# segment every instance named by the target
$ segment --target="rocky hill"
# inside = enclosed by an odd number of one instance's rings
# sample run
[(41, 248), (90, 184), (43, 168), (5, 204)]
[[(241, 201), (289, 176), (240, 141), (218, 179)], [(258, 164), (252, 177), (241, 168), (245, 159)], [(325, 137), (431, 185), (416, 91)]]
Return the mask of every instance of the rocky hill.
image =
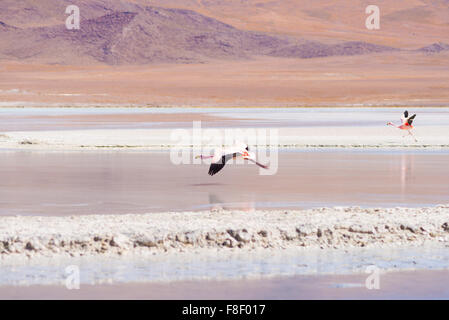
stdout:
[[(7, 19), (0, 23), (0, 58), (5, 59), (54, 64), (108, 64), (112, 65), (160, 63), (196, 63), (219, 59), (249, 59), (255, 56), (266, 56), (296, 58), (313, 58), (331, 56), (349, 56), (399, 50), (392, 47), (360, 41), (323, 41), (311, 40), (303, 37), (239, 29), (229, 24), (188, 9), (156, 7), (146, 5), (142, 2), (91, 0), (76, 1), (81, 11), (81, 26), (79, 30), (67, 30), (65, 26), (65, 6), (72, 2), (51, 0), (39, 7), (29, 0), (14, 4), (12, 0), (3, 0), (0, 4), (0, 19)], [(420, 50), (425, 51), (445, 50), (443, 45), (436, 44)]]

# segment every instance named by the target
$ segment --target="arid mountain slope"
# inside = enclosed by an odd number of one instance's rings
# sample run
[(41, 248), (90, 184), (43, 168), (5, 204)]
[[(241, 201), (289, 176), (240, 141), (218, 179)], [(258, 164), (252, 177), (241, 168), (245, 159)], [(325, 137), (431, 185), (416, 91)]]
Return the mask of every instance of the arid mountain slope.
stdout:
[[(389, 46), (414, 49), (439, 41), (449, 43), (449, 0), (412, 0), (402, 1), (380, 0), (373, 1), (367, 0), (241, 0), (128, 0), (135, 3), (151, 3), (158, 6), (184, 8), (191, 9), (242, 29), (300, 36), (312, 40), (339, 39), (349, 41), (364, 41)], [(376, 4), (380, 10), (380, 30), (367, 30), (365, 26), (365, 20), (368, 15), (365, 12), (366, 6)]]
[[(130, 9), (132, 11), (114, 11), (106, 10), (98, 4), (91, 10), (109, 12), (105, 15), (82, 20), (80, 30), (68, 30), (64, 24), (34, 27), (13, 27), (2, 21), (0, 35), (3, 45), (0, 52), (6, 58), (45, 63), (72, 64), (92, 64), (97, 63), (114, 64), (137, 64), (173, 62), (178, 63), (192, 63), (218, 59), (245, 59), (255, 56), (267, 56), (305, 58), (311, 58), (338, 55), (353, 55), (394, 50), (393, 48), (358, 41), (323, 43), (290, 36), (276, 35), (259, 32), (241, 30), (217, 20), (186, 9), (168, 9), (157, 7), (142, 6), (118, 2), (114, 8)], [(97, 0), (90, 0), (91, 6)]]

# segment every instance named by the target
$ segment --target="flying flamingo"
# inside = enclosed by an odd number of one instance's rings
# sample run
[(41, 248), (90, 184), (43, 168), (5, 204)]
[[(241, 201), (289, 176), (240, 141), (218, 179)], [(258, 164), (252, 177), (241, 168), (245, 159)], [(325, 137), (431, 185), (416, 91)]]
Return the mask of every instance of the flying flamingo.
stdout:
[(235, 145), (228, 148), (218, 148), (214, 150), (214, 154), (209, 156), (199, 155), (194, 158), (199, 159), (212, 159), (208, 174), (212, 176), (221, 170), (230, 159), (233, 159), (239, 156), (243, 157), (243, 159), (248, 160), (254, 163), (260, 167), (266, 169), (270, 168), (256, 161), (255, 153), (249, 151), (249, 147), (244, 143), (240, 143)]
[(390, 122), (387, 123), (387, 125), (390, 125), (395, 127), (401, 130), (407, 130), (408, 134), (409, 135), (411, 135), (414, 139), (416, 143), (417, 141), (417, 140), (411, 131), (414, 127), (413, 128), (412, 123), (414, 119), (416, 116), (416, 114), (413, 115), (409, 117), (408, 111), (406, 110), (401, 118), (402, 125), (398, 126)]

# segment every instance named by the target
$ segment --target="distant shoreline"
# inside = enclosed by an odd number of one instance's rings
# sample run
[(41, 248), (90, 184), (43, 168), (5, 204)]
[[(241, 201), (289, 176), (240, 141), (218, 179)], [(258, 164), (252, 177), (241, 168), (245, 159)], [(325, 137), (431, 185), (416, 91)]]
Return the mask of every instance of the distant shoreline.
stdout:
[[(117, 128), (109, 129), (105, 128), (71, 129), (67, 127), (61, 130), (9, 131), (0, 132), (0, 149), (17, 150), (55, 151), (60, 150), (105, 150), (168, 150), (172, 148), (183, 149), (192, 149), (217, 147), (217, 144), (204, 144), (200, 141), (185, 144), (171, 138), (175, 129), (184, 130), (186, 134), (192, 134), (192, 122), (185, 122), (184, 126), (176, 127), (176, 121), (171, 124), (167, 122), (157, 128)], [(447, 150), (449, 146), (449, 137), (447, 133), (447, 126), (441, 125), (417, 127), (414, 133), (419, 139), (418, 143), (407, 137), (403, 138), (399, 130), (386, 126), (374, 127), (340, 126), (294, 127), (285, 126), (273, 127), (256, 127), (251, 129), (255, 132), (260, 128), (268, 134), (274, 129), (277, 134), (277, 141), (271, 141), (267, 140), (263, 143), (251, 144), (253, 148), (297, 148), (315, 148), (388, 149)], [(226, 129), (246, 129), (238, 126), (238, 120), (237, 125), (232, 127), (217, 127), (218, 132), (223, 135)], [(206, 127), (204, 132), (205, 138), (209, 134)], [(240, 140), (244, 141), (249, 138), (243, 135)], [(173, 116), (182, 119), (183, 114)], [(219, 119), (213, 123), (220, 123)]]

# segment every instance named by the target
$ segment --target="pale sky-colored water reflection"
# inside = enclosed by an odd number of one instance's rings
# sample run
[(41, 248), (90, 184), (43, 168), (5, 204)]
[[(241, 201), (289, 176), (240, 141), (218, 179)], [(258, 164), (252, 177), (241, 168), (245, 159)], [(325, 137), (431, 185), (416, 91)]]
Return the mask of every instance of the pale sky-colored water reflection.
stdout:
[(260, 176), (256, 166), (250, 164), (226, 166), (221, 173), (211, 177), (207, 174), (208, 165), (172, 165), (168, 152), (49, 152), (1, 151), (0, 163), (0, 215), (59, 215), (140, 213), (175, 210), (208, 210), (214, 208), (234, 208), (249, 211), (260, 208), (305, 208), (325, 206), (379, 206), (383, 207), (400, 206), (429, 206), (449, 202), (449, 152), (429, 152), (405, 151), (385, 152), (328, 150), (324, 151), (280, 151), (278, 172), (271, 176)]

